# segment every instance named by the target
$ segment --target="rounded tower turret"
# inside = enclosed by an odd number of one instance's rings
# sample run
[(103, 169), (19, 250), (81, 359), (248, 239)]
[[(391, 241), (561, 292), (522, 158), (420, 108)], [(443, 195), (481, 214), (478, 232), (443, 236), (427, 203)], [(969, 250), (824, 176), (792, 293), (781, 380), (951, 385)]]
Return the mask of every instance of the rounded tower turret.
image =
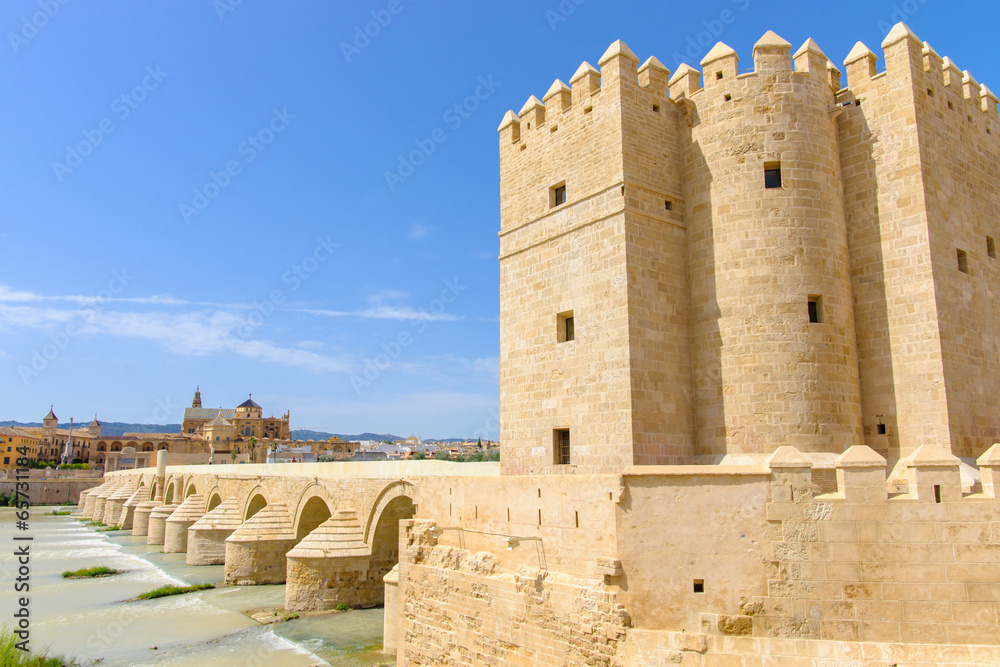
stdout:
[(671, 95), (684, 109), (690, 127), (684, 165), (691, 290), (692, 344), (696, 422), (696, 452), (701, 455), (767, 454), (786, 444), (807, 452), (839, 453), (862, 440), (860, 391), (840, 159), (834, 85), (840, 75), (811, 39), (792, 58), (790, 44), (770, 31), (754, 47), (755, 72), (739, 75), (737, 53), (720, 42), (702, 61), (704, 86), (697, 90), (697, 71), (682, 67), (671, 81)]

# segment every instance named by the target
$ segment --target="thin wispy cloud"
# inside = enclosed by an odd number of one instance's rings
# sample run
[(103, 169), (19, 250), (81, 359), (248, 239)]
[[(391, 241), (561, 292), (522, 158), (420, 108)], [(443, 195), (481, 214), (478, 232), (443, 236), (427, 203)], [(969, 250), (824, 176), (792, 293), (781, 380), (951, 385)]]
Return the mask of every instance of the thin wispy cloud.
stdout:
[(412, 240), (421, 240), (427, 237), (432, 231), (429, 227), (419, 224), (414, 224), (410, 227), (409, 234), (409, 238)]
[(252, 304), (233, 303), (229, 304), (211, 302), (191, 301), (180, 299), (167, 295), (155, 295), (143, 297), (121, 297), (101, 295), (45, 295), (26, 290), (17, 290), (5, 285), (0, 285), (0, 302), (13, 303), (54, 302), (69, 302), (84, 306), (107, 303), (128, 303), (140, 305), (193, 306), (234, 309), (238, 310), (254, 308)]
[(428, 310), (419, 310), (409, 306), (386, 303), (388, 301), (397, 301), (408, 298), (409, 294), (399, 290), (385, 289), (368, 296), (367, 300), (370, 305), (366, 308), (350, 311), (330, 310), (318, 309), (301, 311), (306, 313), (328, 317), (349, 317), (380, 320), (415, 321), (460, 321), (461, 317), (447, 313), (433, 313)]
[(246, 328), (246, 320), (235, 313), (223, 311), (199, 311), (184, 313), (144, 313), (113, 311), (85, 311), (27, 306), (11, 306), (0, 303), (0, 331), (11, 331), (18, 328), (45, 328), (74, 325), (74, 335), (101, 335), (144, 340), (160, 345), (173, 354), (199, 356), (229, 352), (251, 359), (293, 367), (317, 373), (346, 373), (355, 369), (356, 364), (351, 356), (332, 357), (301, 349), (283, 347), (269, 341), (249, 339), (239, 334)]

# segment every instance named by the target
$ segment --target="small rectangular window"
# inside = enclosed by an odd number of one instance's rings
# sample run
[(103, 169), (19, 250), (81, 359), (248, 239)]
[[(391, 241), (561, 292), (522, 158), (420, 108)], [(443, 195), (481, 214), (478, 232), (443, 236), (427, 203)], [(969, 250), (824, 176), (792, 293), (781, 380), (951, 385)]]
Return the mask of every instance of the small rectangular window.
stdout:
[(554, 432), (554, 463), (557, 465), (569, 465), (571, 460), (570, 455), (570, 433), (569, 429), (556, 429)]
[(822, 297), (817, 295), (811, 295), (808, 299), (808, 315), (810, 323), (823, 323), (822, 301)]
[(987, 253), (990, 258), (996, 259), (996, 255), (995, 240), (991, 237), (987, 237)]
[(765, 188), (769, 189), (782, 188), (782, 179), (781, 166), (780, 162), (767, 162), (764, 166)]
[(665, 200), (665, 210), (670, 211), (672, 210), (672, 202), (669, 200)]
[(694, 579), (693, 582), (693, 593), (704, 593), (704, 581), (701, 579)]
[(719, 80), (723, 79), (724, 77), (724, 73), (721, 71), (717, 71), (716, 74), (716, 79)]
[(566, 203), (567, 197), (566, 184), (564, 182), (550, 188), (550, 207), (554, 208)]
[(575, 323), (573, 311), (567, 311), (557, 315), (557, 324), (558, 328), (557, 335), (557, 343), (569, 342), (575, 340)]
[(961, 249), (957, 249), (957, 254), (958, 268), (960, 272), (967, 274), (969, 273), (967, 253)]
[(886, 425), (881, 423), (877, 425), (877, 434), (880, 435), (885, 435), (886, 433)]

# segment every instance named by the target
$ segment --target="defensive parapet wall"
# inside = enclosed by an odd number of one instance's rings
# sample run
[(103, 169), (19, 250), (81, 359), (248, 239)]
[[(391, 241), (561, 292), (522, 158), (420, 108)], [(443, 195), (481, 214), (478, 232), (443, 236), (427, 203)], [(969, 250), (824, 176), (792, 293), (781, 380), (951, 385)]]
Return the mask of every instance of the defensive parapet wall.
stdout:
[[(1000, 535), (1000, 448), (998, 444), (979, 460), (982, 483), (963, 495), (958, 459), (942, 448), (921, 448), (908, 466), (909, 494), (888, 494), (885, 460), (868, 447), (854, 446), (837, 459), (837, 490), (819, 494), (812, 479), (812, 460), (790, 446), (776, 450), (766, 466), (635, 466), (624, 471), (616, 490), (614, 476), (538, 478), (499, 490), (494, 480), (432, 480), (441, 488), (432, 495), (451, 500), (424, 511), (401, 532), (400, 607), (401, 666), (449, 659), (455, 664), (555, 664), (568, 659), (598, 665), (632, 665), (636, 655), (687, 656), (703, 666), (727, 664), (724, 658), (766, 650), (821, 666), (824, 655), (861, 660), (951, 655), (934, 646), (1000, 646)], [(506, 505), (519, 495), (522, 503), (506, 520)], [(615, 515), (613, 533), (601, 524), (609, 510)], [(810, 648), (780, 642), (808, 639)], [(479, 505), (491, 496), (497, 500), (492, 506)]]

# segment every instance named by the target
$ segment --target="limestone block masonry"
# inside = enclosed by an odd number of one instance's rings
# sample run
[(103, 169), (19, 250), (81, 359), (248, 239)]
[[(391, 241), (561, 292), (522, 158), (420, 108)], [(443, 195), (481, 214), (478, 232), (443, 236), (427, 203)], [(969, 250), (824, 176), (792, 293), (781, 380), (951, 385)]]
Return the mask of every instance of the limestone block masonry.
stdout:
[(508, 111), (499, 128), (501, 183), (501, 380), (503, 463), (506, 473), (619, 472), (625, 465), (716, 463), (724, 458), (760, 461), (782, 445), (832, 458), (854, 445), (867, 444), (893, 463), (925, 444), (944, 446), (960, 457), (975, 458), (1000, 438), (1000, 342), (993, 295), (1000, 290), (997, 205), (1000, 198), (1000, 129), (996, 96), (900, 24), (884, 40), (886, 72), (876, 73), (876, 55), (859, 42), (845, 61), (850, 87), (841, 87), (841, 73), (810, 38), (794, 53), (790, 43), (770, 31), (753, 48), (753, 70), (741, 73), (738, 53), (720, 42), (703, 58), (700, 70), (684, 64), (673, 75), (654, 57), (643, 63), (620, 41), (610, 46), (595, 68), (584, 62), (567, 85), (557, 80), (541, 102), (533, 95), (518, 114)]

